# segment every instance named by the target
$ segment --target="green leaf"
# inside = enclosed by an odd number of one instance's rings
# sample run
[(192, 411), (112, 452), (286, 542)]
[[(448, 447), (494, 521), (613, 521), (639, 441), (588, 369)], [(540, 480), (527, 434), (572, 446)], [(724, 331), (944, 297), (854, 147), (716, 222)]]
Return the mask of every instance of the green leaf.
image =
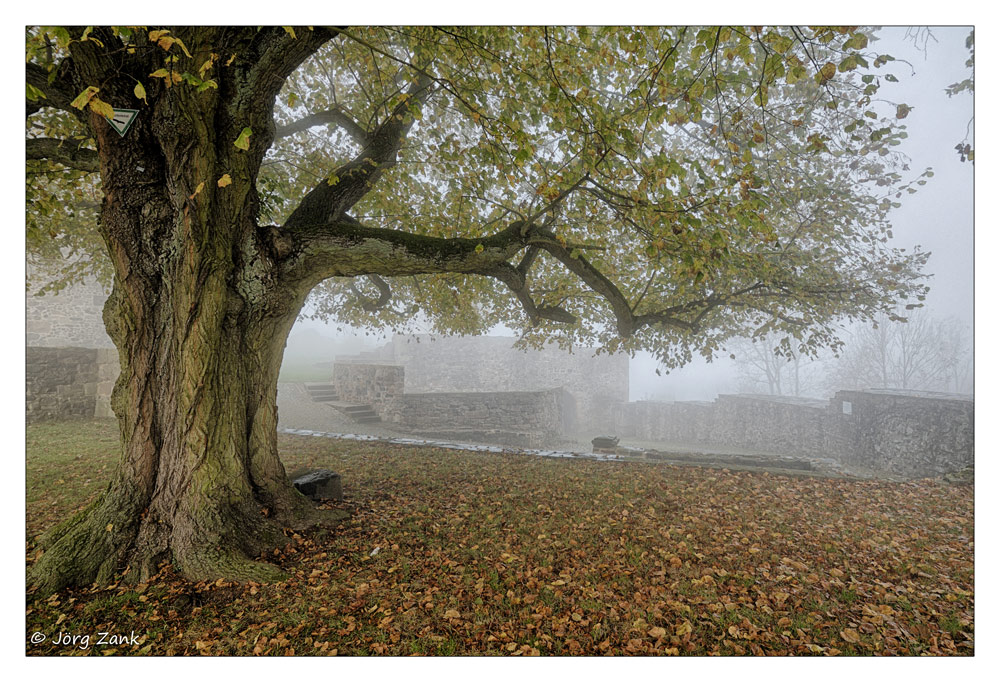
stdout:
[(249, 149), (249, 139), (252, 134), (252, 129), (249, 127), (245, 127), (241, 132), (238, 138), (234, 142), (234, 146), (245, 151)]
[(26, 86), (26, 98), (30, 101), (35, 101), (41, 98), (47, 98), (42, 91), (29, 83)]

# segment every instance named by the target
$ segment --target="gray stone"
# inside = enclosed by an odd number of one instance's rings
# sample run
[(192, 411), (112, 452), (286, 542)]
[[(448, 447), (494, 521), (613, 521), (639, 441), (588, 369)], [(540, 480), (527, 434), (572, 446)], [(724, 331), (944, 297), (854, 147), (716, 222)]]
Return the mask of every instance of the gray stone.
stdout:
[(319, 469), (298, 476), (293, 480), (293, 484), (299, 492), (315, 501), (333, 500), (338, 502), (343, 501), (341, 478), (340, 474), (324, 469)]

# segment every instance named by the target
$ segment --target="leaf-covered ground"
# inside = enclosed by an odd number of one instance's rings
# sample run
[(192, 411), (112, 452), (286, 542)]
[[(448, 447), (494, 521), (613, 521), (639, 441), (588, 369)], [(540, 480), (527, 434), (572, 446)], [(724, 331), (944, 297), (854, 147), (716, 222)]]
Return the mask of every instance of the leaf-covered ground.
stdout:
[[(271, 558), (291, 575), (280, 585), (188, 584), (166, 568), (147, 585), (64, 591), (43, 602), (28, 592), (26, 635), (28, 654), (377, 655), (527, 655), (531, 654), (806, 655), (968, 655), (974, 653), (973, 490), (929, 481), (902, 484), (788, 477), (702, 468), (482, 454), (282, 435), (280, 442), (286, 467), (325, 466), (341, 472), (352, 521), (341, 530), (289, 536), (289, 546)], [(113, 464), (115, 427), (111, 422), (29, 425), (27, 435), (27, 564), (36, 558), (35, 536), (98, 493)], [(72, 645), (53, 643), (61, 635), (91, 636)], [(111, 643), (96, 644), (101, 631)]]

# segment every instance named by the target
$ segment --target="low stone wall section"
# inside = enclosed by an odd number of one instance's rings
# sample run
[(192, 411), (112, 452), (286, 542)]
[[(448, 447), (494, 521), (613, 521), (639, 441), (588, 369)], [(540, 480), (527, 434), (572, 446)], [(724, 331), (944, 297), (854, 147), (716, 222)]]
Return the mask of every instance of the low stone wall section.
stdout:
[(629, 357), (625, 354), (596, 354), (593, 348), (575, 347), (572, 353), (549, 344), (542, 349), (516, 349), (512, 337), (477, 336), (433, 338), (425, 335), (408, 336), (396, 335), (383, 347), (354, 356), (337, 356), (337, 362), (381, 363), (400, 365), (406, 368), (406, 393), (457, 392), (498, 392), (541, 391), (560, 385), (573, 397), (578, 423), (588, 438), (613, 428), (613, 410), (618, 404), (627, 402), (629, 394)]
[(843, 462), (877, 471), (884, 471), (908, 477), (936, 476), (974, 465), (974, 400), (951, 394), (915, 393), (888, 391), (839, 391), (831, 402), (831, 412), (838, 413), (853, 437), (853, 446), (842, 454)]
[(118, 353), (113, 349), (105, 349), (62, 347), (26, 347), (26, 418), (27, 422), (56, 419), (111, 417), (110, 395), (119, 372)]
[(404, 384), (404, 368), (398, 365), (347, 363), (338, 362), (334, 364), (332, 383), (340, 401), (345, 402), (370, 405), (385, 419), (387, 415), (388, 406), (403, 394)]
[(560, 388), (543, 391), (501, 392), (406, 393), (394, 401), (391, 419), (407, 432), (422, 435), (459, 439), (486, 440), (504, 445), (531, 447), (541, 447), (559, 438), (564, 429), (564, 391)]
[(834, 459), (860, 471), (911, 478), (938, 476), (974, 464), (974, 401), (967, 396), (886, 390), (840, 391), (829, 401), (753, 395), (720, 395), (715, 402), (642, 402), (621, 404), (616, 410), (616, 435), (624, 439), (710, 447), (725, 447), (758, 452)]

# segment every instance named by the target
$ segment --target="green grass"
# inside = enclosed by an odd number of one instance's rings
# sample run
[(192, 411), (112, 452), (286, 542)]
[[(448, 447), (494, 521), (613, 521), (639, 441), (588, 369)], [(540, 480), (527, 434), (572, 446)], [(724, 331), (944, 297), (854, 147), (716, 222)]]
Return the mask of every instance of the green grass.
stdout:
[[(27, 633), (137, 632), (142, 644), (81, 650), (44, 643), (26, 646), (29, 654), (329, 655), (612, 654), (811, 654), (810, 645), (848, 654), (899, 653), (973, 654), (972, 490), (964, 487), (807, 479), (636, 463), (613, 463), (462, 452), (281, 435), (278, 442), (286, 468), (325, 467), (341, 472), (351, 523), (334, 531), (288, 534), (289, 547), (268, 558), (291, 575), (284, 584), (188, 584), (167, 567), (139, 591), (123, 585), (65, 591), (45, 601), (28, 594)], [(117, 459), (116, 423), (110, 421), (30, 424), (27, 430), (27, 563), (36, 560), (35, 537), (83, 506), (103, 489)], [(888, 606), (892, 618), (874, 623), (880, 636), (849, 645), (839, 634)], [(884, 507), (898, 510), (879, 529), (865, 525), (864, 516)], [(902, 563), (937, 569), (919, 578), (891, 570)], [(895, 622), (917, 640), (892, 635)], [(829, 583), (833, 567), (850, 576)], [(920, 529), (921, 548), (913, 550), (913, 529)]]

